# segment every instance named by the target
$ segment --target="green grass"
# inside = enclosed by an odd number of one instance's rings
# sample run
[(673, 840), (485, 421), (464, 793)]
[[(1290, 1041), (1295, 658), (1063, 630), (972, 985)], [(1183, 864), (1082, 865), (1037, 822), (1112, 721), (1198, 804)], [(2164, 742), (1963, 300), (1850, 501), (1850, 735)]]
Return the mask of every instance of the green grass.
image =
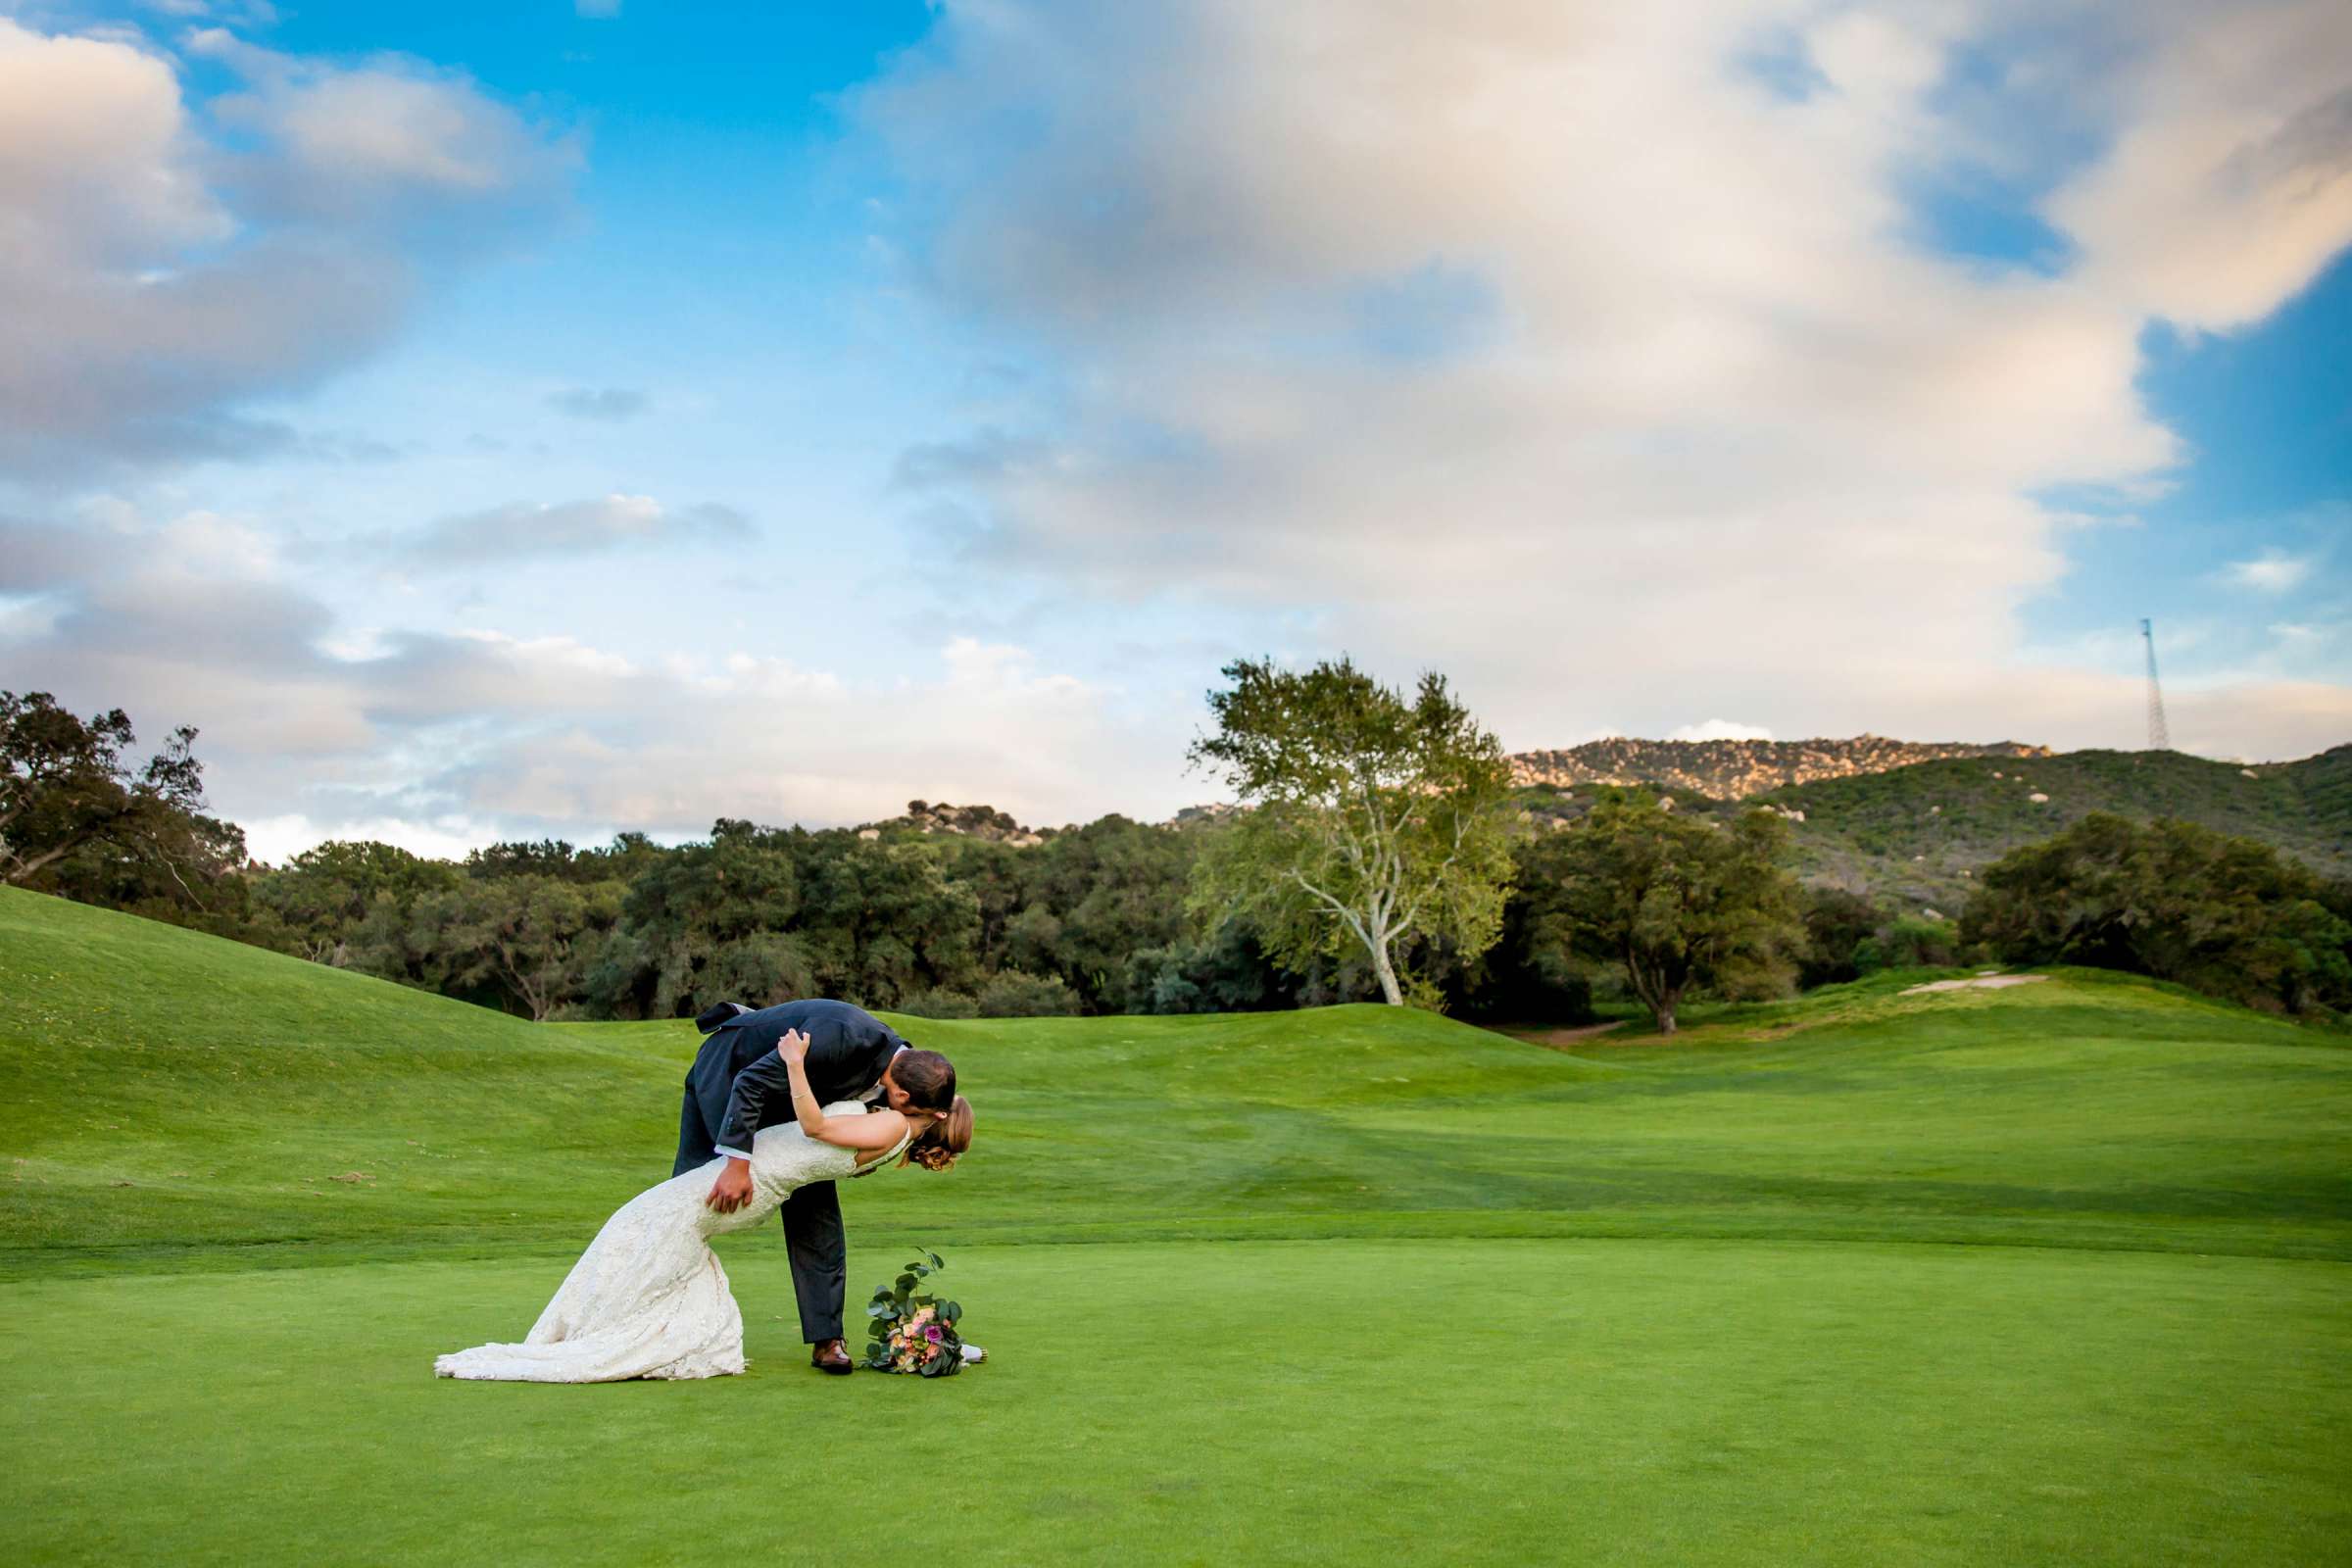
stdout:
[[(744, 1379), (568, 1390), (436, 1382), (433, 1353), (522, 1330), (609, 1209), (666, 1170), (688, 1025), (533, 1025), (237, 946), (24, 894), (0, 891), (0, 1304), (10, 1328), (0, 1557), (12, 1561), (703, 1561), (754, 1552), (817, 1563), (900, 1550), (917, 1534), (969, 1562), (1152, 1561), (2320, 1561), (2351, 1555), (2352, 1050), (2327, 1035), (2130, 979), (2078, 970), (2003, 992), (1901, 997), (1917, 973), (1708, 1014), (1673, 1042), (1623, 1031), (1557, 1050), (1372, 1006), (1223, 1018), (902, 1023), (956, 1058), (981, 1114), (975, 1154), (949, 1178), (900, 1172), (848, 1189), (854, 1294), (885, 1276), (908, 1244), (939, 1245), (992, 1365), (948, 1384), (806, 1371), (774, 1232), (726, 1244), (756, 1364)], [(922, 1525), (884, 1524), (884, 1496), (903, 1490)]]

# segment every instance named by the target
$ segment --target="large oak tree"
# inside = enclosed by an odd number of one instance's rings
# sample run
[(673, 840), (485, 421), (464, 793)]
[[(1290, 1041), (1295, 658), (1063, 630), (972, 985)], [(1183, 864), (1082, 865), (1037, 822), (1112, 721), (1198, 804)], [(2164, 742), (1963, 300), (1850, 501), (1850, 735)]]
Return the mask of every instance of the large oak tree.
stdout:
[(237, 827), (203, 815), (202, 765), (192, 753), (197, 730), (181, 726), (141, 765), (126, 755), (136, 743), (131, 721), (120, 708), (84, 720), (57, 704), (48, 692), (0, 692), (0, 881), (118, 904), (131, 903), (136, 891), (123, 885), (159, 881), (201, 908), (201, 886), (242, 866), (244, 839)]
[(1211, 924), (1245, 915), (1276, 960), (1296, 966), (1320, 954), (1365, 953), (1388, 1004), (1406, 1001), (1396, 957), (1401, 944), (1414, 937), (1443, 938), (1473, 958), (1495, 941), (1512, 869), (1499, 808), (1511, 781), (1499, 745), (1452, 696), (1443, 675), (1425, 674), (1412, 697), (1381, 685), (1344, 658), (1296, 673), (1264, 661), (1237, 661), (1223, 670), (1232, 687), (1208, 695), (1218, 730), (1195, 742), (1191, 760), (1226, 781), (1245, 808), (1205, 848), (1196, 866), (1190, 906)]
[(1764, 994), (1784, 987), (1805, 940), (1797, 883), (1778, 865), (1788, 835), (1784, 821), (1768, 809), (1745, 810), (1728, 824), (1675, 811), (1640, 794), (1609, 790), (1580, 825), (1559, 833), (1559, 880), (1548, 893), (1576, 954), (1618, 965), (1664, 1034), (1676, 1031), (1678, 1006), (1692, 986)]

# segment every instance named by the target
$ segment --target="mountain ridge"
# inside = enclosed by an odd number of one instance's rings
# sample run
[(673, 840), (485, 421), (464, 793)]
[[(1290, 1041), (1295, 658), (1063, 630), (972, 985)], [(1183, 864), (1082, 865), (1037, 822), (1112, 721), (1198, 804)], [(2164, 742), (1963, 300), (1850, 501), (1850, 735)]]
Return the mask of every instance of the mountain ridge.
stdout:
[(2023, 743), (1910, 742), (1867, 733), (1848, 738), (1663, 740), (1611, 736), (1570, 747), (1509, 754), (1514, 783), (1521, 785), (1649, 784), (1691, 790), (1716, 800), (1740, 800), (1788, 786), (1887, 771), (1929, 760), (1990, 758), (2027, 760), (2056, 755), (2049, 747)]
[[(2094, 810), (2143, 820), (2171, 816), (2269, 844), (2330, 876), (2352, 876), (2352, 743), (2295, 760), (2249, 765), (2174, 752), (2059, 751), (2027, 743), (1917, 743), (1865, 734), (1840, 741), (1645, 741), (1618, 736), (1569, 749), (1512, 755), (1518, 812), (1532, 827), (1564, 826), (1584, 815), (1601, 786), (1654, 790), (1688, 812), (1719, 816), (1750, 804), (1777, 810), (1792, 827), (1791, 867), (1803, 880), (1870, 893), (1900, 906), (1951, 912), (1965, 900), (1978, 870), (2011, 850), (2054, 835)], [(1021, 848), (1065, 830), (1023, 827), (1007, 813), (988, 808), (914, 805), (907, 815), (861, 830), (871, 837), (891, 828), (984, 838)], [(1236, 811), (1229, 803), (1189, 807), (1158, 826), (1180, 831), (1214, 825)]]

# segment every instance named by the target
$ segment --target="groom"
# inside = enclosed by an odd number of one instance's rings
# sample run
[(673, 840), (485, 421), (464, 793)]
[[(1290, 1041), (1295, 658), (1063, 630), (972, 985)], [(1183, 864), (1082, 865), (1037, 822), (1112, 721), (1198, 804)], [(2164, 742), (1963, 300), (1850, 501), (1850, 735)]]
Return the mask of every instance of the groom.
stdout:
[[(726, 1213), (742, 1206), (752, 1196), (750, 1157), (755, 1134), (762, 1127), (795, 1119), (787, 1070), (776, 1049), (786, 1031), (798, 1030), (808, 1038), (805, 1071), (818, 1103), (861, 1099), (872, 1108), (947, 1110), (956, 1099), (956, 1070), (943, 1054), (911, 1048), (897, 1033), (861, 1008), (837, 1001), (804, 1000), (756, 1010), (728, 1002), (707, 1010), (695, 1020), (707, 1038), (686, 1077), (674, 1177), (723, 1154), (728, 1160), (709, 1195), (709, 1206)], [(780, 1205), (804, 1339), (812, 1346), (811, 1364), (829, 1373), (848, 1374), (854, 1367), (842, 1339), (846, 1287), (846, 1240), (835, 1183), (804, 1184)]]

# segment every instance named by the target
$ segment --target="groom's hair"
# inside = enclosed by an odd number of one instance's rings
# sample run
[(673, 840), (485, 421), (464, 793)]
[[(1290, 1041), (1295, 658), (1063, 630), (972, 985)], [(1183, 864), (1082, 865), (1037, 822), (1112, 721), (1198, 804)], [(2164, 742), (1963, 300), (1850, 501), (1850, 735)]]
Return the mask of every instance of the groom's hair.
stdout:
[(939, 1053), (927, 1050), (911, 1049), (900, 1054), (894, 1063), (894, 1078), (915, 1107), (928, 1110), (948, 1110), (952, 1107), (956, 1095), (956, 1072), (948, 1058)]

